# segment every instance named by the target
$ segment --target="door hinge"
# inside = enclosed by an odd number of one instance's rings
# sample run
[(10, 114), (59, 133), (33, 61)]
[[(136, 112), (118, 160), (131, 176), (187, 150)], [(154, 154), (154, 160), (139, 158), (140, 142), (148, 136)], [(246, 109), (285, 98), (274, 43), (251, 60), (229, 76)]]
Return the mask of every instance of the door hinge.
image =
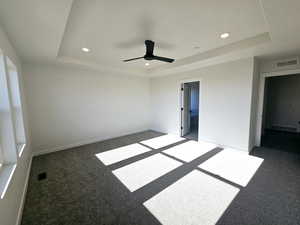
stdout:
[(181, 88), (181, 91), (184, 91), (184, 88)]
[(181, 131), (183, 129), (182, 125), (181, 127)]
[(183, 107), (182, 106), (181, 111), (183, 111)]

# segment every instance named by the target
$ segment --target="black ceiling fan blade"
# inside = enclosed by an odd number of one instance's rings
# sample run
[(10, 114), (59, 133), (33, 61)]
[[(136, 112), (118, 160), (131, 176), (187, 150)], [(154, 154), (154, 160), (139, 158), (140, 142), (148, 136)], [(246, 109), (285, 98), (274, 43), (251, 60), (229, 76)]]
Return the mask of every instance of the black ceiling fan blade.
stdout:
[(153, 55), (154, 48), (154, 44), (155, 44), (153, 41), (149, 40), (145, 40), (146, 51), (146, 55), (151, 56)]
[(171, 63), (175, 61), (175, 59), (168, 58), (164, 57), (157, 56), (153, 56), (153, 59), (156, 60), (162, 61), (166, 62)]
[(140, 59), (145, 58), (143, 57), (136, 57), (138, 58), (134, 58), (123, 60), (123, 62), (126, 62)]

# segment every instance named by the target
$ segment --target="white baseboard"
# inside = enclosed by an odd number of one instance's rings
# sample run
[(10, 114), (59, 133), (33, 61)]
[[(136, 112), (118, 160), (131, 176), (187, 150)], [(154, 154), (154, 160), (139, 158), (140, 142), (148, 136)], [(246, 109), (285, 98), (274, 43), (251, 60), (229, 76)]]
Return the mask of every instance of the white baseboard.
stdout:
[[(221, 144), (217, 142), (214, 140), (199, 136), (201, 135), (199, 133), (198, 135), (198, 141), (201, 141), (210, 143), (214, 144), (219, 147), (222, 148), (230, 148), (238, 150), (245, 152), (247, 152), (249, 154), (250, 152), (248, 148), (244, 148), (233, 146)], [(172, 132), (168, 132), (164, 130), (158, 129), (156, 129), (152, 127), (151, 130), (158, 132), (167, 133), (181, 136), (181, 134), (179, 133)]]
[(136, 133), (143, 132), (148, 130), (150, 129), (144, 129), (140, 130), (137, 131), (121, 133), (121, 134), (104, 137), (96, 137), (84, 140), (74, 143), (65, 145), (57, 146), (52, 148), (35, 151), (34, 150), (33, 156), (36, 156), (54, 152), (68, 149), (94, 143), (103, 141), (111, 139), (128, 135)]
[(41, 150), (36, 151), (32, 154), (35, 156), (41, 155), (49, 153), (55, 152), (72, 148), (77, 147), (84, 145), (91, 144), (96, 142), (103, 141), (102, 139), (88, 139), (90, 140), (86, 140), (70, 144), (58, 146), (52, 148)]
[(30, 156), (29, 166), (28, 167), (26, 175), (25, 182), (22, 195), (20, 205), (18, 212), (16, 223), (16, 225), (20, 225), (21, 223), (23, 210), (25, 202), (27, 190), (31, 168), (32, 160), (32, 156)]
[(216, 145), (221, 148), (226, 149), (224, 148), (229, 148), (234, 149), (245, 152), (249, 154), (249, 150), (245, 148), (243, 148), (232, 146), (221, 144), (216, 142), (216, 141), (204, 138), (198, 138), (199, 141), (202, 141), (211, 143)]

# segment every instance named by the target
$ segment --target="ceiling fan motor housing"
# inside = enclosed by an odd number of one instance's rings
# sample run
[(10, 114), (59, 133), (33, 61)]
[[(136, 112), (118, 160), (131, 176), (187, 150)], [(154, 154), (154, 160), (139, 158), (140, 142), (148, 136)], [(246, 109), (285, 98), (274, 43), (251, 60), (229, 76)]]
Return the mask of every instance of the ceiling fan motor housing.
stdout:
[(153, 55), (145, 55), (144, 58), (146, 60), (153, 60)]

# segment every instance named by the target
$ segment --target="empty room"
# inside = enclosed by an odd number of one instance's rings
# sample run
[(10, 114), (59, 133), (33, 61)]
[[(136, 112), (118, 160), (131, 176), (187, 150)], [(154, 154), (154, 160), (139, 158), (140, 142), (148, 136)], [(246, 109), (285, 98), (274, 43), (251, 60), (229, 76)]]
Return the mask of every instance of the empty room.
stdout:
[(0, 225), (300, 225), (300, 38), (300, 0), (185, 0), (152, 0), (105, 1), (101, 0), (0, 0)]

